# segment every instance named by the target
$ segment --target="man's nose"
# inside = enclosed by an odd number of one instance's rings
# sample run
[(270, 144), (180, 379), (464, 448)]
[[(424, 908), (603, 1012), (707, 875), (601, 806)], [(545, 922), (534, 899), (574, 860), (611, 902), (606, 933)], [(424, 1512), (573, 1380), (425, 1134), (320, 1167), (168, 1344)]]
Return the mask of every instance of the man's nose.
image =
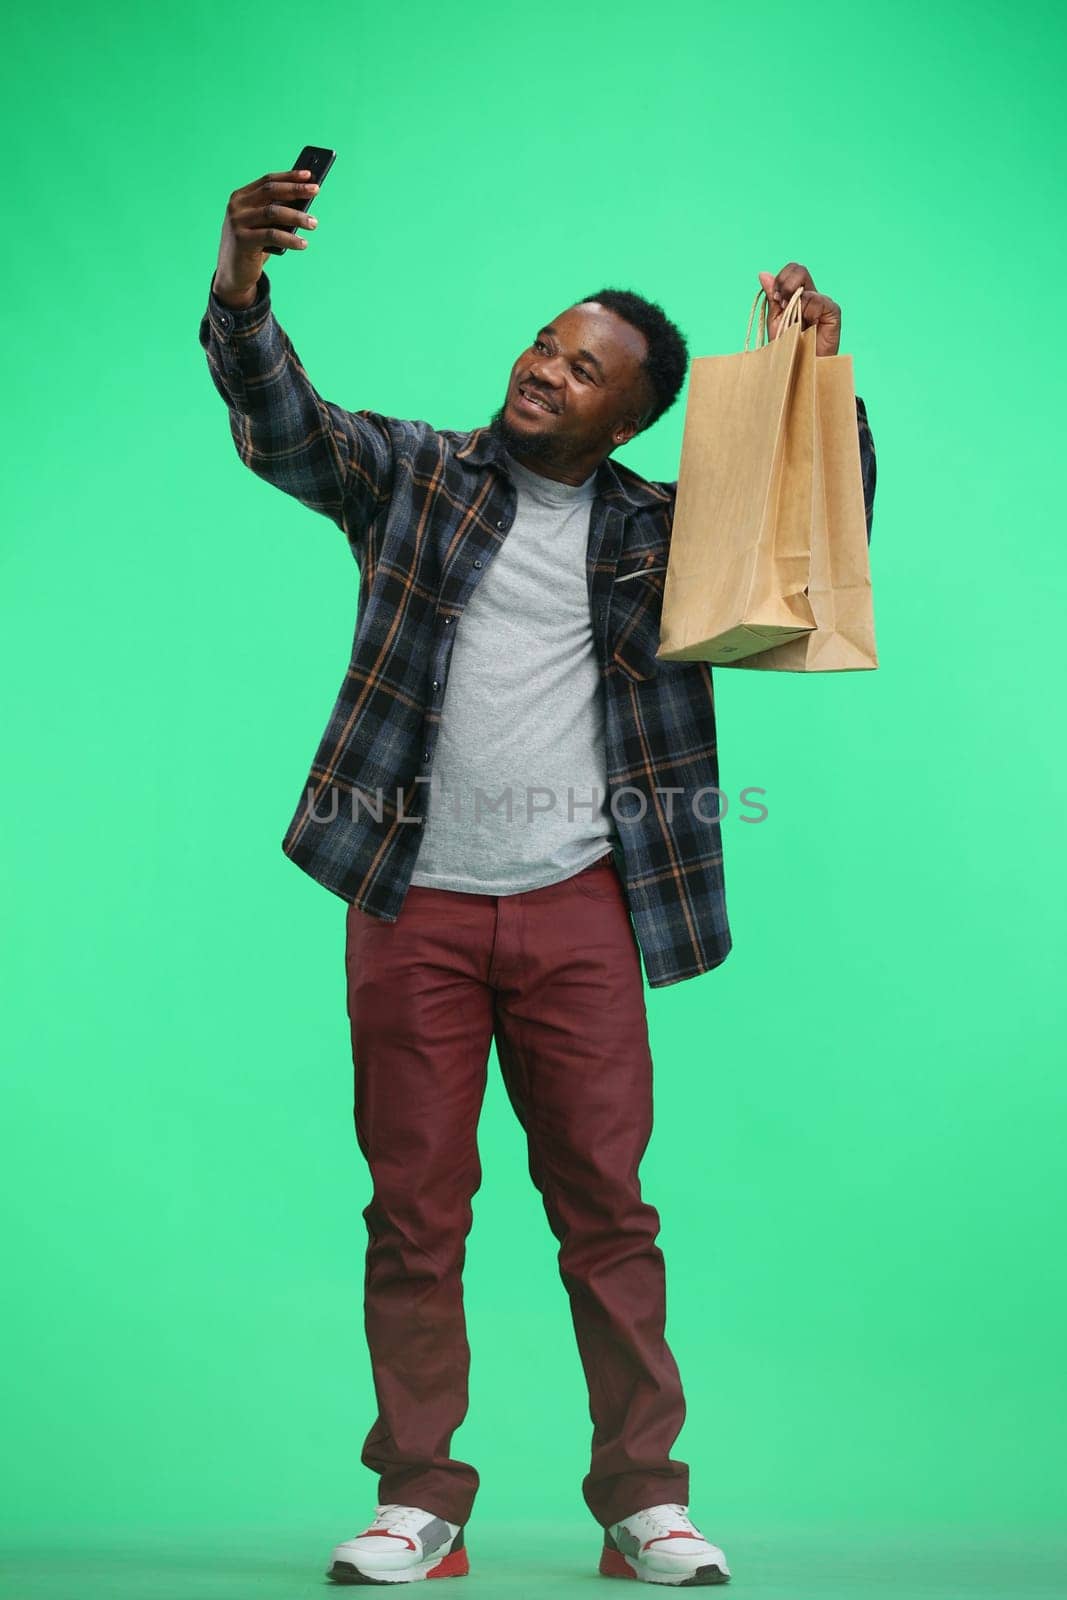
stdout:
[(530, 375), (547, 389), (554, 389), (560, 387), (562, 378), (559, 368), (560, 357), (548, 357), (535, 353), (530, 366)]

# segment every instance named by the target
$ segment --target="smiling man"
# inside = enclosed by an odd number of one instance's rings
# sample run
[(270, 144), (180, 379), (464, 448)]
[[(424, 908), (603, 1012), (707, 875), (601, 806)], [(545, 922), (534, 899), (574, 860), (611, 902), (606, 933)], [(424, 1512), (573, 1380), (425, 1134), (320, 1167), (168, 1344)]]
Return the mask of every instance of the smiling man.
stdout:
[[(726, 1556), (689, 1517), (689, 1467), (670, 1455), (686, 1414), (680, 1375), (665, 1338), (665, 1284), (657, 1211), (643, 1198), (638, 1171), (652, 1128), (652, 1072), (642, 978), (661, 988), (717, 967), (732, 946), (724, 901), (712, 669), (655, 658), (676, 483), (648, 481), (610, 457), (675, 403), (687, 370), (686, 340), (656, 304), (628, 291), (600, 289), (552, 316), (513, 363), (503, 404), (487, 425), (463, 432), (338, 405), (318, 395), (271, 308), (265, 245), (303, 250), (314, 186), (295, 171), (269, 174), (231, 194), (200, 339), (241, 460), (259, 476), (337, 524), (361, 571), (352, 658), (282, 846), (288, 857), (347, 904), (346, 964), (356, 1135), (374, 1183), (366, 1217), (365, 1321), (378, 1409), (361, 1457), (379, 1479), (375, 1517), (334, 1550), (328, 1573), (337, 1583), (405, 1582), (467, 1573), (466, 1529), (480, 1481), (475, 1467), (450, 1455), (451, 1438), (467, 1412), (469, 1361), (461, 1276), (481, 1171), (476, 1134), (492, 1044), (528, 1145), (530, 1171), (556, 1238), (594, 1425), (584, 1500), (601, 1529), (600, 1572), (673, 1587), (727, 1582)], [(837, 352), (841, 310), (796, 262), (761, 278), (772, 305), (771, 335), (796, 287), (822, 356)], [(857, 419), (870, 534), (876, 463), (862, 400)]]
[(641, 430), (658, 409), (659, 388), (678, 390), (685, 375), (686, 347), (678, 331), (649, 303), (631, 294), (602, 290), (598, 295), (569, 309), (540, 331), (513, 367), (505, 404), (492, 420), (499, 437), (526, 464), (571, 484), (580, 484), (597, 468), (604, 456)]

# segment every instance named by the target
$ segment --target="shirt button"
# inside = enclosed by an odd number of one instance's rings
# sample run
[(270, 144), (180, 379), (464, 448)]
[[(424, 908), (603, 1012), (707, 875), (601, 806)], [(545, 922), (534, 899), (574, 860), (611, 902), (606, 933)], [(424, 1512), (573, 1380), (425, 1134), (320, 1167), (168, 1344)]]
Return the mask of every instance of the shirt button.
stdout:
[(473, 561), (473, 566), (480, 569), (483, 564), (481, 560), (477, 559)]
[(499, 530), (504, 530), (507, 524), (504, 519), (498, 520), (496, 525)]
[(439, 687), (439, 680), (434, 680), (432, 684), (432, 690), (437, 691)]
[(428, 750), (424, 750), (423, 760), (424, 764), (428, 762), (430, 753)]
[(452, 619), (449, 617), (444, 617), (444, 625), (446, 626), (450, 625)]

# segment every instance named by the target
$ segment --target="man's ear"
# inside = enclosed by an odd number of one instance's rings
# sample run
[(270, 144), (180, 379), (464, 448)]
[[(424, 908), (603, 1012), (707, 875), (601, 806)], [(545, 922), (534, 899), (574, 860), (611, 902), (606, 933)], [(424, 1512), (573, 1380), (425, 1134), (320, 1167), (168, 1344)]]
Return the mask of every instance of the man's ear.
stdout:
[[(630, 428), (627, 438), (632, 438), (645, 429), (655, 409), (657, 397), (650, 381), (645, 377), (640, 385), (640, 396), (634, 395), (634, 409), (622, 419), (622, 423)], [(627, 440), (616, 440), (617, 445)]]

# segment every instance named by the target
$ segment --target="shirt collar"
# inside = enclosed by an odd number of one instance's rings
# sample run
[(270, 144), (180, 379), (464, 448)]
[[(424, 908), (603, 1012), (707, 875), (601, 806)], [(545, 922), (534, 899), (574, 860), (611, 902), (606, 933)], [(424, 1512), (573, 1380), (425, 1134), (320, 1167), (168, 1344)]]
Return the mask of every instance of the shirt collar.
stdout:
[[(595, 485), (596, 496), (614, 503), (625, 509), (638, 510), (667, 504), (672, 497), (662, 489), (650, 483), (628, 468), (606, 457), (599, 465)], [(457, 459), (470, 468), (495, 463), (506, 469), (503, 446), (487, 424), (460, 436), (460, 442), (454, 452)]]

